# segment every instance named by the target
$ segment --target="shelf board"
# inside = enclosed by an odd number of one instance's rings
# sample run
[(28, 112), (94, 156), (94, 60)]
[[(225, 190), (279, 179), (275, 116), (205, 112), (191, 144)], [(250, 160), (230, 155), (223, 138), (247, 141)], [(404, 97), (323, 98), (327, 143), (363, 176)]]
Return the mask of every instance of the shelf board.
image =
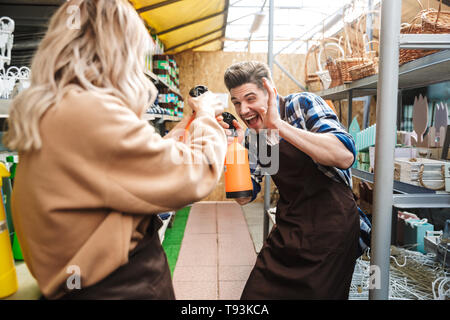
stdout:
[[(399, 67), (399, 89), (405, 89), (423, 87), (431, 84), (450, 80), (450, 55), (450, 50), (444, 50), (409, 62)], [(376, 95), (377, 91), (378, 78), (378, 74), (353, 82), (315, 93), (325, 99), (338, 100), (348, 98), (348, 93), (351, 89), (353, 98), (370, 95)]]
[(400, 48), (409, 49), (450, 49), (450, 34), (400, 34), (399, 39), (400, 44)]
[(395, 194), (393, 200), (393, 206), (400, 209), (419, 208), (450, 208), (450, 194), (446, 193), (437, 193), (435, 194)]
[[(435, 194), (437, 193), (433, 190), (410, 184), (394, 180), (394, 184), (393, 189), (396, 192), (403, 194)], [(371, 183), (374, 183), (374, 174), (354, 168), (351, 169), (352, 176)], [(450, 194), (446, 194), (449, 196), (450, 200)]]
[(179, 90), (176, 88), (172, 86), (171, 86), (164, 81), (155, 74), (154, 73), (147, 70), (146, 69), (145, 74), (157, 83), (161, 83), (171, 91), (177, 94), (181, 97), (183, 97), (182, 96)]
[(154, 114), (146, 113), (143, 115), (143, 119), (146, 120), (150, 120), (161, 119), (164, 121), (179, 121), (183, 118), (181, 117), (180, 117), (168, 115)]

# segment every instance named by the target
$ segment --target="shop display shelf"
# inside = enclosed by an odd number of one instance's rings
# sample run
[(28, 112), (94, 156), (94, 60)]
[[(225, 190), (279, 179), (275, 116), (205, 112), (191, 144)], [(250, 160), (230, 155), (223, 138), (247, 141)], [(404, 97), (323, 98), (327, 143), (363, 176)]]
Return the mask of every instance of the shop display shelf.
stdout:
[(145, 73), (148, 77), (154, 81), (156, 85), (157, 84), (160, 83), (166, 87), (171, 91), (176, 94), (182, 97), (182, 96), (179, 90), (176, 88), (172, 86), (171, 86), (161, 79), (155, 74), (154, 73), (147, 70), (146, 69)]
[[(433, 190), (418, 186), (394, 180), (394, 184), (393, 191), (402, 194), (435, 194), (437, 193)], [(370, 183), (374, 183), (374, 174), (372, 173), (361, 170), (354, 168), (351, 169), (352, 176), (364, 181), (366, 181)]]
[[(394, 180), (393, 191), (397, 194), (393, 194), (393, 206), (397, 208), (407, 209), (408, 208), (450, 208), (450, 194), (444, 191), (436, 191), (406, 183)], [(357, 169), (351, 168), (352, 176), (367, 182), (374, 183), (374, 174)]]
[[(421, 58), (407, 63), (399, 67), (399, 90), (426, 86), (431, 84), (450, 80), (450, 50), (447, 49)], [(353, 98), (370, 95), (376, 95), (378, 82), (378, 74), (352, 82), (315, 93), (325, 99), (336, 100), (347, 99), (351, 90)]]
[(146, 120), (152, 120), (161, 119), (164, 121), (179, 121), (183, 118), (181, 117), (168, 115), (154, 114), (146, 113), (143, 115), (143, 119)]

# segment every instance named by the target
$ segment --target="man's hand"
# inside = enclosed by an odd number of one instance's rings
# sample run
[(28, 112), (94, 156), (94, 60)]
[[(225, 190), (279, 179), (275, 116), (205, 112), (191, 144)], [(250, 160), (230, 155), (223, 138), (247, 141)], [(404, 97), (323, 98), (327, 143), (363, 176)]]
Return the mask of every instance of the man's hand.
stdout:
[(252, 197), (249, 197), (245, 198), (236, 198), (235, 200), (240, 206), (241, 204), (241, 206), (246, 204), (250, 202), (251, 198)]
[(263, 84), (268, 94), (268, 105), (267, 110), (264, 117), (264, 127), (268, 129), (278, 129), (280, 124), (281, 120), (277, 107), (277, 95), (276, 90), (269, 81), (269, 80), (263, 77)]
[[(225, 132), (227, 136), (227, 140), (228, 144), (232, 143), (234, 139), (232, 135), (232, 130), (229, 130), (229, 125), (223, 121), (223, 117), (224, 116), (220, 115), (216, 117), (216, 119), (221, 126), (225, 129)], [(237, 120), (233, 120), (233, 124), (236, 129), (238, 136), (238, 141), (241, 145), (244, 138), (245, 133), (244, 130)]]

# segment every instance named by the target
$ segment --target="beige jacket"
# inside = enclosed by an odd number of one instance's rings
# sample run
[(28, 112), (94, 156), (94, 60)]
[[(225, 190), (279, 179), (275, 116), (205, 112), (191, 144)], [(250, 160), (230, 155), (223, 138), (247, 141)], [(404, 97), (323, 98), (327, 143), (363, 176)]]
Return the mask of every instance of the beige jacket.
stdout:
[(224, 131), (215, 119), (213, 111), (205, 110), (198, 112), (189, 129), (190, 135), (185, 144), (170, 136), (162, 138), (146, 120), (141, 120), (117, 98), (100, 96), (86, 91), (71, 91), (62, 101), (45, 113), (41, 121), (40, 129), (43, 145), (39, 151), (20, 153), (12, 199), (13, 218), (26, 263), (47, 299), (58, 298), (64, 294), (67, 280), (75, 271), (70, 266), (78, 267), (81, 274), (81, 286), (86, 287), (94, 284), (128, 261), (128, 254), (142, 237), (151, 215), (179, 208), (203, 198), (211, 192), (221, 176), (227, 144)]

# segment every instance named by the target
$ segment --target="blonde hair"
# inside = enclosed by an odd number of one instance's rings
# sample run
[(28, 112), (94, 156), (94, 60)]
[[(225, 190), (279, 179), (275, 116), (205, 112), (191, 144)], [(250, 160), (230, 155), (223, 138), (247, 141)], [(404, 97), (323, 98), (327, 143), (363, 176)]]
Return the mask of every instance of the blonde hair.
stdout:
[[(149, 102), (149, 90), (153, 89), (151, 81), (144, 75), (144, 58), (150, 43), (149, 35), (138, 14), (127, 0), (71, 0), (62, 5), (52, 17), (47, 33), (41, 42), (32, 62), (30, 87), (18, 95), (13, 101), (9, 112), (8, 129), (4, 136), (4, 143), (9, 149), (20, 151), (39, 150), (42, 145), (39, 129), (40, 119), (47, 110), (59, 102), (68, 91), (75, 88), (91, 91), (101, 94), (114, 96), (122, 100), (125, 105), (140, 116)], [(70, 24), (74, 5), (77, 11), (79, 21), (72, 19), (75, 24)]]

